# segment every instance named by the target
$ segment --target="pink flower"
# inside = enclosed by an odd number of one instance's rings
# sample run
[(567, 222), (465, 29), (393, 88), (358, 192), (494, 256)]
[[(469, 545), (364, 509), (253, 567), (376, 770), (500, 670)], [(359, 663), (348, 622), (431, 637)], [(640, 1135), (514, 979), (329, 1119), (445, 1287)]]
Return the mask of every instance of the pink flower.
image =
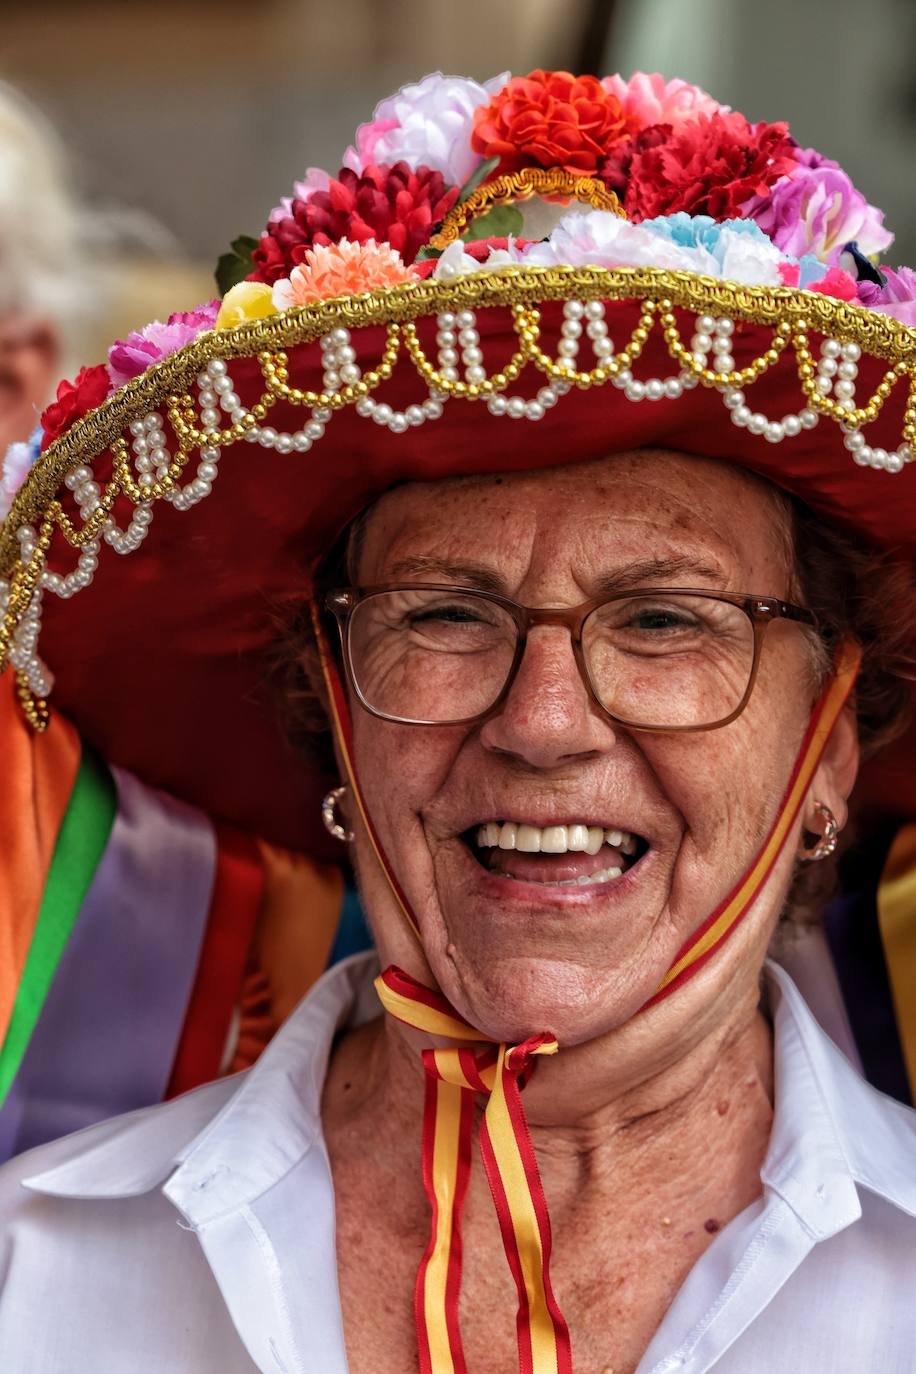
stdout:
[(798, 167), (771, 185), (768, 194), (754, 196), (745, 202), (741, 212), (754, 219), (780, 249), (796, 258), (811, 252), (823, 261), (837, 258), (845, 243), (854, 240), (862, 253), (870, 256), (886, 249), (893, 240), (893, 235), (883, 227), (883, 213), (868, 203), (838, 164), (809, 150), (798, 149)]
[(474, 111), (505, 85), (509, 74), (505, 73), (482, 84), (474, 81), (437, 72), (403, 88), (377, 106), (372, 120), (358, 128), (355, 148), (348, 149), (343, 164), (360, 174), (370, 164), (393, 164), (404, 160), (413, 171), (422, 166), (441, 172), (447, 184), (461, 187), (482, 159), (470, 148)]
[(700, 88), (678, 78), (668, 81), (659, 73), (650, 74), (635, 72), (627, 81), (617, 74), (602, 79), (603, 87), (618, 99), (625, 117), (633, 133), (656, 124), (667, 123), (674, 127), (701, 114), (725, 113), (729, 107), (721, 105)]
[(836, 267), (831, 267), (819, 281), (811, 283), (807, 289), (825, 294), (846, 301), (857, 302), (858, 297), (857, 284), (854, 278), (843, 269)]
[(358, 243), (344, 239), (335, 244), (314, 246), (305, 250), (304, 261), (293, 269), (289, 278), (275, 282), (273, 288), (273, 304), (280, 310), (324, 299), (380, 289), (416, 280), (414, 273), (404, 264), (398, 252), (386, 244), (377, 245), (374, 240)]
[(151, 365), (189, 343), (203, 331), (214, 327), (220, 303), (217, 298), (190, 311), (176, 312), (170, 315), (166, 323), (154, 321), (138, 332), (132, 332), (127, 339), (113, 344), (108, 355), (108, 373), (114, 390), (146, 371)]
[(916, 327), (916, 271), (906, 267), (895, 269), (882, 267), (882, 272), (886, 279), (885, 286), (878, 288), (877, 297), (871, 304), (871, 308), (894, 317), (910, 327)]
[(279, 205), (272, 210), (268, 218), (268, 225), (274, 224), (290, 216), (293, 212), (293, 200), (308, 201), (312, 195), (319, 191), (327, 192), (331, 180), (329, 174), (321, 168), (309, 167), (304, 179), (294, 183), (293, 197), (283, 197)]

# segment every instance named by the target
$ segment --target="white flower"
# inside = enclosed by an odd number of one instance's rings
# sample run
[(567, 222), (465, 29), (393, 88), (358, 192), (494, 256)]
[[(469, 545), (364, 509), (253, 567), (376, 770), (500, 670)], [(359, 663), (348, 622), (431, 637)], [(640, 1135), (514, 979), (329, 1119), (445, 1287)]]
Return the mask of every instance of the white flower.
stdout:
[(474, 81), (437, 72), (403, 88), (377, 106), (372, 120), (357, 130), (356, 148), (348, 149), (343, 164), (360, 173), (368, 163), (391, 164), (403, 160), (414, 170), (421, 165), (440, 171), (449, 185), (463, 185), (480, 161), (482, 156), (470, 149), (474, 110), (489, 103), (490, 97), (505, 85), (509, 77), (507, 72), (480, 84)]
[(524, 265), (556, 265), (617, 267), (622, 266), (645, 266), (698, 271), (695, 251), (675, 244), (638, 225), (632, 224), (609, 211), (593, 210), (585, 214), (575, 213), (564, 216), (546, 241), (528, 247), (523, 254)]
[(707, 235), (710, 244), (676, 242), (653, 223), (633, 224), (607, 211), (594, 210), (584, 214), (576, 213), (565, 216), (545, 241), (530, 246), (521, 254), (524, 265), (554, 265), (616, 267), (647, 267), (672, 270), (683, 270), (746, 284), (781, 285), (778, 264), (786, 258), (764, 235), (739, 231), (724, 224), (715, 226), (716, 235)]
[(744, 233), (740, 233), (723, 226), (720, 234), (712, 268), (703, 269), (708, 273), (723, 279), (749, 285), (782, 285), (778, 264), (787, 260), (775, 245)]
[(455, 241), (446, 248), (437, 261), (433, 274), (434, 278), (441, 280), (450, 280), (470, 274), (495, 270), (502, 267), (518, 265), (523, 261), (523, 255), (510, 236), (507, 248), (491, 249), (485, 260), (481, 261), (466, 251), (466, 245), (460, 241)]
[(31, 441), (11, 443), (7, 449), (5, 456), (0, 463), (0, 520), (5, 518), (19, 489), (22, 485), (37, 455), (37, 445)]

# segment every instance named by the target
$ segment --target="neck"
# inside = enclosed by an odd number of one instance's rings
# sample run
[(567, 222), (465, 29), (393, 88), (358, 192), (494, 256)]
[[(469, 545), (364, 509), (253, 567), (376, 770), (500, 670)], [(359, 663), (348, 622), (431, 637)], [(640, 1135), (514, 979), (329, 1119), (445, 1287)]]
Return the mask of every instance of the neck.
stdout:
[[(719, 987), (692, 986), (594, 1042), (564, 1049), (553, 1059), (541, 1059), (522, 1099), (552, 1210), (557, 1216), (610, 1188), (619, 1199), (621, 1182), (633, 1186), (643, 1200), (656, 1193), (661, 1209), (676, 1205), (679, 1194), (696, 1196), (699, 1179), (725, 1182), (719, 1170), (709, 1171), (710, 1150), (727, 1153), (731, 1174), (754, 1182), (754, 1196), (771, 1123), (772, 1047), (770, 1028), (759, 1010), (756, 974), (715, 983)], [(429, 1041), (386, 1015), (343, 1041), (333, 1062), (325, 1097), (325, 1126), (331, 1131), (338, 1125), (371, 1138), (377, 1159), (381, 1152), (420, 1187), (415, 1164), (425, 1095), (420, 1050)], [(728, 1199), (709, 1198), (710, 1216), (729, 1209)], [(710, 978), (699, 976), (694, 982), (705, 986)]]

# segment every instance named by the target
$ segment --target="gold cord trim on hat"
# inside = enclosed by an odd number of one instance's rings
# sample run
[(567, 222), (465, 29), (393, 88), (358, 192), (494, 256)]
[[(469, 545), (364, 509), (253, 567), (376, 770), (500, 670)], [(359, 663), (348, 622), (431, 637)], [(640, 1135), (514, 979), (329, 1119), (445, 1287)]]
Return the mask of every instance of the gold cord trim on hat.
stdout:
[[(916, 372), (916, 331), (891, 317), (819, 293), (789, 288), (746, 286), (685, 272), (646, 268), (559, 267), (510, 267), (443, 281), (433, 279), (306, 305), (227, 329), (207, 331), (130, 382), (51, 444), (30, 473), (0, 531), (0, 575), (7, 575), (16, 562), (16, 530), (41, 518), (71, 467), (104, 452), (131, 422), (179, 394), (208, 362), (274, 353), (309, 342), (339, 326), (351, 329), (409, 322), (441, 312), (497, 306), (537, 307), (541, 303), (565, 300), (663, 300), (699, 314), (727, 315), (750, 324), (825, 335), (856, 344), (873, 356), (895, 364), (895, 373)], [(907, 422), (916, 438), (916, 397), (912, 397)], [(818, 397), (814, 407), (832, 415), (832, 408)], [(710, 371), (703, 379), (722, 383), (720, 375)]]
[(609, 211), (623, 218), (627, 216), (616, 195), (600, 180), (587, 176), (577, 176), (561, 168), (546, 169), (529, 167), (499, 177), (478, 187), (463, 201), (455, 205), (445, 217), (439, 230), (430, 240), (430, 247), (444, 249), (457, 240), (469, 225), (494, 205), (508, 205), (527, 200), (535, 195), (556, 196), (590, 205), (594, 209)]
[[(811, 423), (819, 415), (837, 424), (850, 452), (899, 384), (909, 388), (895, 470), (911, 460), (916, 436), (916, 332), (891, 318), (815, 293), (788, 288), (745, 287), (683, 272), (563, 267), (500, 269), (446, 281), (430, 280), (302, 307), (225, 330), (207, 332), (124, 387), (47, 448), (30, 473), (0, 531), (0, 593), (6, 597), (0, 627), (0, 671), (12, 657), (23, 707), (36, 729), (48, 718), (41, 675), (25, 673), (15, 650), (17, 634), (37, 634), (36, 608), (55, 531), (93, 567), (119, 498), (127, 498), (137, 516), (165, 498), (188, 510), (195, 483), (181, 481), (196, 449), (213, 473), (213, 455), (249, 437), (279, 399), (311, 409), (317, 442), (334, 413), (348, 406), (378, 406), (372, 394), (392, 375), (401, 358), (424, 380), (432, 397), (515, 406), (534, 404), (503, 397), (506, 390), (529, 366), (546, 376), (555, 401), (572, 388), (586, 389), (611, 382), (627, 391), (666, 384), (637, 382), (630, 370), (657, 329), (684, 382), (674, 382), (676, 394), (689, 384), (715, 389), (730, 406), (738, 390), (751, 386), (788, 351), (794, 352), (802, 404)], [(473, 382), (427, 357), (414, 322), (421, 317), (495, 306), (508, 307), (517, 345), (510, 359), (490, 375), (477, 364)], [(561, 339), (554, 357), (542, 343), (540, 304), (559, 300), (575, 303), (628, 300), (639, 304), (640, 315), (628, 338), (596, 355), (596, 366), (581, 370)], [(291, 386), (288, 350), (340, 329), (385, 325), (385, 338), (379, 359), (349, 384), (327, 382), (320, 392)], [(188, 391), (203, 368), (250, 356), (259, 362), (264, 388), (256, 402), (221, 429), (206, 427), (199, 400)], [(811, 347), (812, 333), (868, 352), (890, 364), (876, 390), (860, 404), (827, 386)], [(694, 328), (702, 333), (718, 320), (767, 326), (773, 331), (766, 348), (745, 368), (722, 372), (722, 355), (708, 356), (709, 345), (683, 341), (676, 307), (695, 312)], [(129, 426), (160, 412), (160, 423), (172, 430), (156, 472), (133, 470)], [(80, 522), (72, 519), (57, 496), (65, 477), (79, 465), (89, 470), (97, 499)], [(783, 423), (754, 415), (754, 434), (773, 427), (782, 438)], [(94, 459), (110, 453), (110, 477), (92, 470)]]

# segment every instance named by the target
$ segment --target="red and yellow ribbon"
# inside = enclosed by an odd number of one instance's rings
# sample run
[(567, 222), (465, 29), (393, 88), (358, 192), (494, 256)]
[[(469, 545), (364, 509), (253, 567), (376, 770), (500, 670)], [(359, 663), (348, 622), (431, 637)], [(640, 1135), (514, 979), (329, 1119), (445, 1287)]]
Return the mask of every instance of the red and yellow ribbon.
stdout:
[[(426, 1086), (423, 1133), (423, 1179), (432, 1214), (431, 1236), (417, 1275), (415, 1306), (421, 1374), (467, 1374), (458, 1321), (461, 1262), (461, 1219), (470, 1170), (475, 1094), (488, 1097), (478, 1136), (481, 1154), (499, 1220), (505, 1252), (518, 1292), (517, 1331), (520, 1374), (573, 1374), (569, 1331), (552, 1291), (549, 1273), (551, 1234), (546, 1201), (520, 1094), (539, 1056), (557, 1053), (557, 1041), (544, 1033), (515, 1046), (497, 1045), (462, 1019), (441, 994), (391, 966), (375, 983), (387, 1013), (434, 1037), (464, 1042), (457, 1049), (423, 1049)], [(644, 1010), (674, 992), (710, 958), (753, 906), (791, 833), (827, 742), (854, 685), (861, 653), (852, 643), (842, 646), (834, 673), (814, 709), (772, 827), (751, 866), (716, 910), (692, 933)], [(369, 817), (361, 793), (352, 756), (352, 732), (346, 693), (328, 652), (317, 608), (312, 610), (335, 734), (352, 793), (376, 856), (409, 927), (420, 940), (417, 924)], [(483, 1050), (470, 1049), (467, 1042), (485, 1044)]]
[(375, 981), (381, 1002), (390, 1015), (435, 1037), (486, 1043), (484, 1050), (431, 1048), (422, 1051), (426, 1080), (423, 1134), (423, 1179), (432, 1214), (431, 1236), (417, 1275), (415, 1305), (421, 1374), (467, 1374), (458, 1320), (462, 1252), (461, 1219), (471, 1164), (475, 1095), (486, 1094), (487, 1102), (479, 1133), (479, 1146), (500, 1226), (505, 1252), (518, 1291), (517, 1336), (520, 1370), (525, 1374), (572, 1374), (570, 1334), (552, 1290), (549, 1273), (551, 1231), (547, 1205), (521, 1099), (521, 1089), (534, 1067), (535, 1056), (556, 1054), (558, 1042), (547, 1034), (531, 1037), (518, 1046), (497, 1045), (462, 1019), (442, 996), (392, 966)]

